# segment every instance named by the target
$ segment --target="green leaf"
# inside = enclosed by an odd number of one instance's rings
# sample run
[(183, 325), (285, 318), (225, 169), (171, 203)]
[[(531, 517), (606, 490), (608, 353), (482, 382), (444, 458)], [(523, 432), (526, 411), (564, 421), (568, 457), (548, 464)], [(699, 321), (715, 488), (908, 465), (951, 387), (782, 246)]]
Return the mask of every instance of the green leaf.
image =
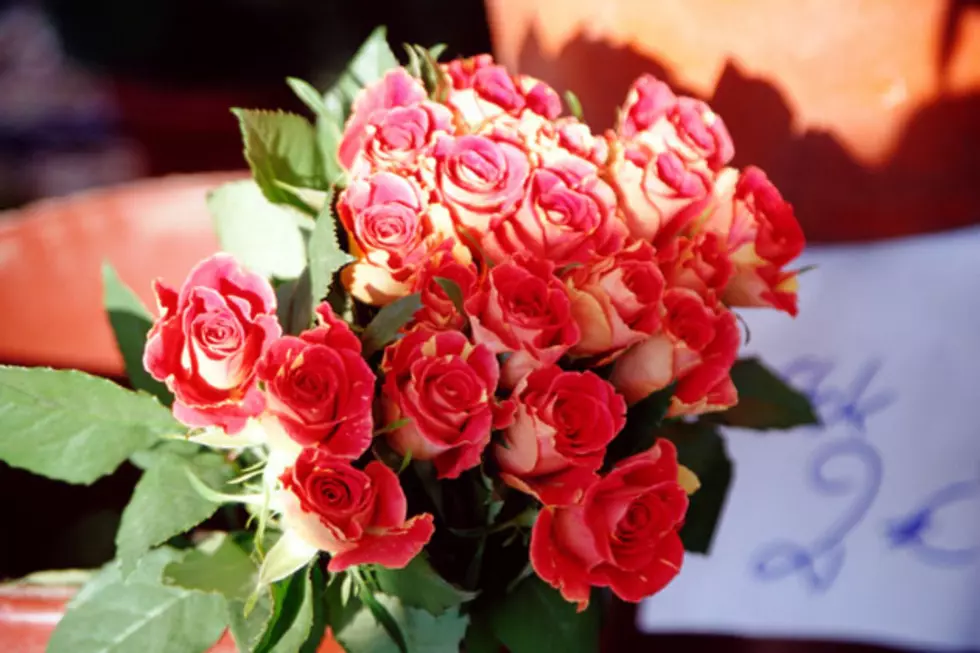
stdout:
[(293, 279), (299, 277), (306, 264), (306, 248), (302, 227), (312, 227), (310, 219), (290, 207), (270, 203), (253, 180), (241, 180), (225, 184), (208, 195), (207, 202), (222, 249), (235, 256), (240, 263), (250, 270), (262, 276), (283, 279)]
[(325, 95), (325, 104), (328, 112), (339, 124), (343, 124), (350, 112), (350, 107), (358, 91), (362, 88), (378, 80), (389, 70), (396, 68), (399, 64), (387, 42), (386, 28), (382, 26), (375, 29), (360, 47), (331, 89)]
[(148, 333), (153, 323), (153, 317), (138, 297), (120, 278), (110, 263), (104, 262), (102, 266), (103, 293), (104, 303), (118, 348), (123, 358), (128, 380), (134, 389), (145, 391), (155, 396), (163, 405), (169, 406), (174, 398), (164, 384), (154, 379), (143, 366), (143, 353)]
[(786, 429), (819, 423), (819, 418), (807, 397), (787, 384), (755, 358), (737, 361), (731, 371), (731, 377), (738, 391), (738, 404), (724, 412), (710, 416), (711, 421), (729, 426), (758, 430)]
[(295, 574), (273, 588), (274, 606), (272, 612), (273, 616), (268, 628), (253, 653), (297, 653), (309, 637), (313, 623), (314, 613), (313, 606), (314, 596), (309, 567), (305, 572)]
[(332, 193), (316, 221), (316, 225), (310, 238), (308, 252), (312, 300), (315, 305), (328, 295), (332, 285), (335, 274), (345, 265), (351, 262), (355, 259), (342, 250), (338, 241), (336, 220), (333, 212)]
[(623, 429), (608, 446), (603, 468), (607, 470), (621, 460), (651, 448), (656, 438), (658, 428), (663, 422), (669, 408), (675, 387), (672, 385), (654, 393), (628, 408), (626, 424)]
[(221, 597), (182, 588), (164, 586), (160, 580), (160, 575), (167, 564), (180, 559), (180, 553), (170, 549), (158, 549), (144, 558), (135, 572), (123, 581), (117, 565), (112, 565), (94, 579), (87, 590), (74, 600), (49, 641), (47, 651), (53, 653), (205, 653), (221, 635), (226, 625), (225, 601)]
[(329, 188), (321, 154), (317, 146), (316, 135), (313, 125), (302, 116), (280, 111), (249, 110), (237, 108), (232, 111), (238, 119), (243, 139), (245, 157), (252, 171), (255, 181), (268, 200), (276, 204), (289, 204), (305, 212), (310, 212), (308, 206), (294, 193), (284, 188), (281, 184), (302, 188), (325, 190)]
[(310, 328), (313, 322), (314, 307), (310, 271), (307, 266), (302, 272), (298, 278), (283, 281), (277, 285), (275, 289), (277, 300), (277, 316), (285, 334), (299, 335), (303, 331)]
[(558, 591), (547, 585), (536, 576), (531, 576), (519, 584), (512, 593), (489, 610), (489, 622), (494, 635), (512, 653), (592, 653), (598, 649), (599, 640), (600, 614), (598, 597), (594, 596), (588, 608), (582, 613), (577, 613), (575, 605), (564, 600)]
[(362, 338), (365, 359), (395, 340), (400, 329), (408, 323), (422, 306), (419, 293), (415, 293), (396, 300), (381, 309), (365, 329)]
[(417, 556), (403, 569), (390, 569), (376, 566), (374, 573), (380, 589), (386, 594), (398, 597), (406, 606), (424, 609), (437, 617), (450, 609), (475, 598), (476, 593), (458, 589), (444, 579), (435, 571), (422, 553)]
[(319, 566), (313, 565), (311, 571), (312, 601), (312, 625), (306, 641), (298, 653), (317, 653), (326, 634), (330, 618), (326, 596), (327, 586), (327, 581)]
[(287, 77), (286, 81), (289, 86), (301, 101), (316, 115), (320, 115), (326, 112), (326, 106), (324, 102), (323, 95), (309, 83), (301, 79), (293, 77)]
[(580, 100), (575, 93), (570, 90), (566, 90), (564, 94), (566, 104), (568, 105), (570, 113), (577, 119), (584, 122), (584, 116)]
[(438, 61), (448, 48), (448, 45), (444, 43), (436, 44), (429, 48), (429, 54), (433, 60)]
[[(427, 611), (406, 606), (398, 598), (379, 593), (375, 598), (392, 617), (404, 634), (409, 653), (444, 653), (457, 651), (465, 635), (468, 619), (454, 608), (438, 616), (434, 616)], [(336, 638), (348, 653), (398, 653), (399, 649), (376, 619), (373, 613), (367, 608), (362, 608), (351, 621), (336, 633)]]
[(205, 541), (178, 561), (169, 564), (164, 571), (163, 580), (168, 584), (205, 592), (217, 593), (229, 600), (236, 600), (243, 603), (249, 598), (255, 586), (258, 569), (249, 554), (245, 551), (227, 533), (219, 533)]
[(732, 463), (728, 455), (724, 438), (713, 425), (702, 422), (673, 424), (662, 433), (677, 446), (679, 462), (695, 473), (700, 481), (700, 487), (691, 497), (684, 525), (680, 534), (686, 550), (697, 553), (708, 553), (726, 499), (732, 476)]
[(287, 78), (287, 82), (296, 95), (316, 115), (315, 131), (321, 159), (324, 167), (325, 178), (328, 185), (337, 184), (341, 182), (345, 172), (337, 159), (337, 150), (342, 137), (343, 117), (329, 107), (325, 101), (324, 96), (310, 84), (300, 79), (294, 78)]
[(442, 277), (436, 277), (435, 281), (442, 289), (446, 294), (447, 298), (452, 302), (457, 312), (460, 316), (466, 316), (464, 305), (464, 299), (462, 291), (457, 283), (450, 279)]
[(490, 625), (485, 616), (480, 612), (475, 614), (470, 614), (470, 623), (467, 629), (464, 642), (464, 650), (468, 653), (500, 653), (502, 646), (495, 636)]
[(272, 602), (268, 592), (263, 592), (253, 603), (248, 615), (245, 614), (245, 602), (235, 600), (227, 602), (227, 610), (228, 628), (238, 648), (241, 653), (251, 653), (258, 644), (260, 639), (267, 629), (272, 617)]
[(187, 469), (211, 487), (219, 487), (232, 477), (232, 470), (220, 455), (210, 452), (201, 452), (190, 458), (162, 454), (157, 461), (146, 470), (137, 485), (130, 501), (123, 512), (116, 538), (117, 556), (125, 573), (132, 569), (139, 558), (151, 548), (187, 531), (212, 516), (220, 505), (202, 497), (187, 480)]
[(78, 484), (88, 484), (113, 471), (134, 452), (147, 448), (161, 436), (182, 431), (165, 407), (149, 394), (132, 392), (109, 381), (77, 371), (56, 371), (51, 369), (0, 366), (0, 438), (0, 459), (13, 466), (55, 479)]

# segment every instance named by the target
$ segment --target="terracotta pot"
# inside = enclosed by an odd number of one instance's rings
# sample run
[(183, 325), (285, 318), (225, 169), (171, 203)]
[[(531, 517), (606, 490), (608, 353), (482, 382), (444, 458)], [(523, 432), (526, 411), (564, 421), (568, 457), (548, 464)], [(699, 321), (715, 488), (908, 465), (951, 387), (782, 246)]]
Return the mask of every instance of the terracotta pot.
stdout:
[(677, 87), (707, 99), (724, 118), (735, 140), (738, 165), (753, 163), (765, 168), (795, 205), (811, 240), (868, 239), (952, 228), (980, 220), (980, 2), (976, 0), (689, 0), (678, 2), (636, 0), (486, 0), (496, 54), (502, 62), (579, 94), (587, 119), (597, 128), (608, 128), (631, 80), (641, 73), (651, 71)]
[(101, 264), (107, 259), (150, 308), (154, 306), (150, 283), (156, 276), (178, 285), (195, 262), (219, 249), (205, 203), (206, 192), (226, 181), (242, 177), (247, 173), (230, 172), (160, 178), (37, 203), (16, 211), (0, 213), (0, 341), (0, 362), (77, 368), (108, 376), (123, 376), (123, 365), (102, 307)]
[[(0, 586), (0, 651), (15, 653), (44, 653), (46, 645), (59, 620), (63, 615), (68, 602), (79, 588), (72, 586), (39, 586), (11, 584)], [(227, 631), (208, 653), (236, 653), (238, 649)], [(329, 634), (316, 653), (345, 653)]]

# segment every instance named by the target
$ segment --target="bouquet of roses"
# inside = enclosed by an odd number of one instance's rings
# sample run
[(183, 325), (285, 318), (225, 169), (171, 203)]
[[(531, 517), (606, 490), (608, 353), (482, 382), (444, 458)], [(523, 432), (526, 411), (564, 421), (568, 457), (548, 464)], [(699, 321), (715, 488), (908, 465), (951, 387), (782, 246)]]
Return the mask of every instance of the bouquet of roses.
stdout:
[(179, 288), (156, 283), (157, 315), (153, 319), (108, 267), (105, 271), (107, 308), (136, 393), (78, 372), (5, 368), (0, 371), (0, 459), (67, 482), (88, 483), (128, 460), (145, 470), (119, 526), (116, 560), (89, 582), (54, 635), (51, 651), (204, 651), (229, 627), (240, 651), (312, 651), (335, 640), (352, 651), (469, 651), (587, 651), (595, 648), (599, 587), (633, 603), (659, 591), (680, 572), (685, 550), (706, 552), (732, 473), (718, 427), (787, 428), (815, 420), (808, 403), (755, 360), (737, 360), (742, 333), (733, 307), (768, 307), (795, 315), (797, 271), (786, 269), (805, 244), (792, 209), (760, 170), (727, 168), (734, 148), (722, 121), (707, 105), (644, 75), (629, 90), (614, 130), (598, 136), (580, 119), (577, 101), (530, 77), (512, 74), (486, 56), (438, 63), (439, 50), (408, 46), (408, 66), (400, 67), (378, 30), (325, 95), (295, 78), (290, 83), (315, 116), (236, 109), (253, 178), (218, 189), (208, 198), (225, 251), (197, 264)]

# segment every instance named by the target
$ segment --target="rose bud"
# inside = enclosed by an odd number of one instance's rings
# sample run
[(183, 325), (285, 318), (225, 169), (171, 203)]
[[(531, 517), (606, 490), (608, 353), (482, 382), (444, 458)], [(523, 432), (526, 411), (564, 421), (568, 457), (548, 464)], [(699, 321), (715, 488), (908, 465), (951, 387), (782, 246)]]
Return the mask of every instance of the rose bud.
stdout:
[(454, 89), (459, 90), (473, 87), (475, 73), (486, 67), (493, 66), (494, 62), (492, 55), (488, 54), (481, 54), (467, 58), (459, 58), (451, 61), (446, 64), (441, 64), (442, 70), (449, 75)]
[(570, 480), (571, 475), (583, 476), (582, 471), (594, 472), (602, 465), (607, 445), (624, 427), (626, 415), (626, 402), (610, 384), (592, 372), (563, 371), (558, 366), (550, 366), (532, 372), (518, 385), (514, 395), (516, 410), (513, 423), (504, 430), (502, 442), (494, 446), (494, 454), (500, 466), (502, 479), (511, 486), (534, 495), (545, 505), (555, 505), (575, 502), (581, 485)]
[(607, 362), (627, 348), (653, 335), (660, 329), (665, 283), (654, 248), (646, 241), (635, 241), (614, 255), (585, 266), (573, 267), (564, 276), (571, 300), (572, 315), (580, 330), (581, 338), (569, 351), (573, 356), (602, 357), (601, 363)]
[(560, 159), (532, 170), (522, 203), (514, 213), (494, 220), (481, 242), (483, 249), (492, 260), (501, 261), (519, 252), (527, 252), (539, 258), (553, 261), (559, 266), (570, 263), (584, 263), (595, 257), (610, 254), (621, 248), (628, 231), (617, 213), (617, 199), (614, 190), (598, 176), (598, 167), (581, 158), (567, 155)]
[(402, 107), (415, 105), (427, 99), (427, 93), (420, 81), (413, 77), (403, 68), (398, 67), (389, 71), (379, 80), (362, 89), (353, 102), (351, 114), (347, 121), (338, 150), (338, 160), (345, 169), (350, 169), (358, 153), (363, 148), (367, 135), (366, 127), (393, 107)]
[(620, 136), (627, 140), (638, 139), (656, 152), (674, 151), (687, 163), (703, 162), (712, 171), (717, 171), (730, 162), (734, 154), (733, 142), (721, 118), (714, 113), (705, 102), (689, 97), (676, 97), (667, 85), (650, 75), (643, 75), (635, 82), (628, 95), (622, 111), (619, 129)]
[(635, 345), (616, 360), (610, 380), (619, 392), (632, 404), (677, 381), (668, 416), (693, 415), (726, 409), (736, 403), (737, 395), (730, 377), (730, 370), (737, 357), (740, 335), (735, 315), (717, 301), (707, 300), (693, 290), (682, 288), (670, 288), (664, 294), (665, 313), (662, 330), (657, 334)]
[(243, 269), (229, 254), (217, 254), (198, 263), (191, 271), (178, 292), (158, 280), (154, 284), (160, 315), (148, 334), (143, 359), (144, 368), (156, 379), (164, 382), (175, 396), (173, 412), (176, 419), (190, 427), (217, 426), (232, 434), (242, 431), (248, 419), (262, 413), (265, 401), (256, 384), (256, 364), (264, 352), (282, 332), (276, 317), (276, 299), (273, 289), (266, 279)]
[(710, 170), (702, 163), (690, 163), (672, 150), (657, 152), (641, 142), (625, 145), (618, 144), (611, 155), (610, 172), (630, 234), (637, 239), (646, 240), (658, 245), (676, 236), (708, 211), (711, 206), (713, 182)]
[[(316, 446), (338, 457), (355, 459), (368, 449), (372, 440), (373, 423), (371, 410), (375, 387), (375, 376), (361, 354), (361, 342), (344, 321), (336, 317), (328, 304), (323, 302), (316, 310), (319, 325), (297, 336), (285, 336), (276, 341), (258, 363), (258, 379), (264, 383), (267, 399), (267, 417), (263, 421), (273, 446), (292, 443), (301, 447)], [(279, 430), (289, 439), (285, 442), (274, 442)]]
[(546, 582), (560, 591), (565, 600), (578, 604), (579, 612), (588, 607), (591, 586), (608, 587), (623, 600), (637, 602), (661, 590), (678, 574), (683, 560), (684, 549), (678, 533), (688, 508), (688, 495), (678, 481), (680, 473), (675, 446), (667, 440), (658, 440), (650, 450), (621, 461), (604, 477), (594, 483), (577, 505), (547, 507), (541, 511), (532, 530), (530, 549), (530, 559), (535, 572)]
[(388, 444), (401, 455), (410, 454), (413, 460), (432, 461), (438, 478), (457, 478), (463, 471), (479, 465), (483, 451), (489, 443), (492, 429), (501, 428), (509, 422), (512, 407), (497, 405), (494, 398), (499, 376), (498, 362), (492, 352), (485, 345), (472, 345), (463, 334), (457, 331), (434, 332), (421, 328), (411, 332), (385, 350), (381, 368), (386, 376), (382, 396), (385, 418), (389, 424), (407, 420), (405, 424), (387, 433)]
[(521, 147), (505, 139), (484, 135), (467, 135), (458, 137), (442, 136), (436, 145), (435, 154), (437, 162), (436, 184), (457, 223), (477, 235), (485, 233), (493, 219), (512, 213), (523, 198), (530, 168), (529, 156)]
[(283, 524), (286, 530), (294, 533), (311, 546), (331, 554), (328, 571), (339, 572), (352, 566), (374, 564), (390, 568), (403, 568), (421, 551), (434, 532), (432, 514), (421, 514), (406, 520), (407, 507), (406, 498), (395, 473), (378, 461), (368, 463), (363, 471), (353, 468), (349, 460), (331, 455), (322, 449), (306, 448), (300, 452), (295, 462), (280, 478), (282, 484)]
[(725, 169), (717, 178), (715, 192), (718, 198), (717, 207), (702, 228), (706, 231), (717, 233), (725, 239), (734, 270), (734, 276), (723, 294), (724, 302), (734, 306), (770, 306), (794, 316), (797, 312), (797, 272), (783, 270), (785, 266), (801, 254), (805, 244), (804, 234), (795, 216), (792, 205), (785, 201), (779, 192), (762, 171), (755, 167), (747, 167), (740, 175), (733, 169)]
[(601, 167), (605, 167), (609, 157), (609, 143), (606, 138), (594, 135), (587, 125), (573, 118), (563, 118), (556, 122), (558, 141), (558, 145), (568, 152)]
[(733, 267), (724, 238), (718, 234), (709, 232), (702, 232), (690, 237), (682, 236), (669, 241), (657, 250), (657, 258), (668, 287), (679, 287), (690, 288), (705, 297), (712, 293), (719, 297), (728, 285), (733, 275)]
[(363, 176), (378, 170), (384, 170), (409, 174), (415, 171), (433, 147), (438, 135), (452, 133), (454, 129), (451, 111), (443, 105), (428, 101), (424, 101), (413, 105), (376, 112), (374, 119), (365, 128), (364, 143), (351, 167), (351, 176)]
[(554, 273), (555, 264), (529, 255), (518, 255), (512, 259), (495, 266), (488, 272), (486, 281), (478, 291), (465, 302), (465, 310), (470, 319), (474, 341), (484, 345), (495, 354), (510, 354), (502, 371), (504, 387), (514, 387), (520, 379), (533, 369), (553, 364), (579, 341), (579, 328), (573, 319), (568, 291)]
[[(338, 215), (351, 240), (351, 252), (358, 261), (343, 269), (341, 276), (345, 285), (354, 297), (368, 304), (383, 305), (410, 293), (412, 276), (431, 250), (445, 240), (453, 237), (452, 222), (444, 206), (428, 203), (421, 188), (413, 179), (389, 172), (378, 172), (367, 177), (353, 179), (337, 201)], [(465, 259), (470, 255), (465, 247), (459, 246), (453, 250)]]
[(524, 96), (526, 109), (553, 122), (562, 112), (562, 101), (557, 92), (547, 84), (533, 77), (526, 75), (517, 75), (516, 84)]
[(432, 331), (460, 330), (465, 326), (466, 316), (460, 313), (454, 303), (438, 280), (445, 279), (457, 285), (463, 302), (476, 291), (478, 284), (478, 276), (476, 266), (471, 262), (463, 264), (452, 253), (452, 241), (446, 241), (435, 250), (420, 268), (411, 291), (420, 293), (422, 308), (416, 312), (412, 321), (406, 331), (420, 325)]
[(453, 110), (460, 122), (472, 131), (477, 131), (485, 124), (503, 115), (517, 116), (523, 111), (526, 105), (524, 96), (507, 70), (502, 66), (491, 63), (487, 65), (480, 65), (474, 70), (465, 87), (451, 90), (446, 100), (447, 105)]

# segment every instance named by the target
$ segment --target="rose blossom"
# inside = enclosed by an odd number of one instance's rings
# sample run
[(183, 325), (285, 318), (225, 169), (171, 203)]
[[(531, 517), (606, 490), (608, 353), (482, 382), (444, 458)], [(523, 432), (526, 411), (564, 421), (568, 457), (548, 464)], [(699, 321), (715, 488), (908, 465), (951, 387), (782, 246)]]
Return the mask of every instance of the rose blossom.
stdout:
[(442, 136), (436, 145), (435, 154), (437, 162), (436, 185), (451, 209), (458, 224), (478, 235), (486, 232), (492, 219), (512, 213), (522, 199), (530, 170), (528, 155), (521, 147), (507, 140), (487, 135), (467, 135), (456, 137)]
[(725, 290), (723, 299), (732, 306), (771, 306), (795, 316), (797, 312), (797, 272), (782, 269), (801, 253), (805, 244), (805, 238), (792, 207), (781, 195), (762, 170), (749, 166), (740, 175), (733, 169), (726, 169), (719, 174), (716, 184), (717, 207), (702, 228), (707, 231), (716, 233), (726, 240), (731, 260), (734, 266), (734, 277)]
[(511, 353), (503, 368), (504, 385), (511, 388), (528, 372), (536, 368), (553, 364), (579, 341), (579, 329), (572, 317), (568, 291), (554, 273), (555, 264), (526, 253), (493, 267), (488, 273), (486, 282), (465, 304), (465, 310), (470, 319), (474, 342), (486, 345), (493, 354)]
[(373, 121), (377, 120), (391, 108), (415, 105), (427, 99), (427, 93), (420, 81), (413, 77), (403, 68), (398, 67), (386, 72), (382, 78), (361, 90), (353, 102), (351, 114), (345, 126), (342, 139), (338, 149), (338, 160), (345, 169), (350, 169), (358, 152), (362, 149), (367, 136), (366, 128)]
[(412, 291), (420, 293), (422, 308), (416, 312), (408, 330), (417, 325), (423, 325), (432, 331), (461, 330), (466, 322), (466, 316), (462, 315), (437, 279), (444, 279), (454, 282), (460, 291), (463, 302), (474, 293), (478, 284), (477, 267), (471, 262), (463, 264), (452, 254), (452, 242), (447, 241), (434, 251), (421, 267), (415, 279)]
[(494, 452), (501, 469), (501, 478), (510, 485), (535, 495), (546, 505), (574, 503), (580, 484), (572, 478), (583, 478), (583, 472), (595, 472), (602, 464), (607, 444), (624, 428), (626, 413), (626, 402), (610, 384), (592, 372), (562, 371), (558, 366), (549, 366), (530, 373), (518, 386), (514, 394), (516, 409), (514, 421), (503, 433), (503, 441), (494, 447)]
[[(338, 215), (352, 242), (350, 251), (358, 260), (343, 270), (342, 277), (351, 294), (363, 302), (376, 305), (388, 303), (394, 299), (409, 294), (411, 277), (432, 248), (453, 235), (452, 223), (444, 206), (428, 203), (419, 185), (411, 178), (388, 172), (378, 172), (367, 177), (353, 179), (337, 201)], [(468, 250), (458, 247), (461, 256), (468, 256)]]
[(683, 522), (688, 504), (687, 494), (678, 481), (680, 474), (675, 446), (662, 438), (648, 451), (624, 460), (586, 491), (580, 503), (566, 506), (548, 507), (541, 511), (531, 533), (530, 560), (535, 571), (543, 580), (559, 590), (566, 600), (577, 603), (580, 611), (587, 608), (591, 586), (608, 587), (623, 600), (637, 602), (661, 590), (678, 574), (683, 560), (683, 548), (678, 531)]
[(504, 427), (510, 418), (510, 406), (497, 406), (494, 398), (499, 376), (498, 362), (492, 352), (485, 346), (472, 344), (458, 331), (433, 332), (419, 327), (385, 350), (382, 366), (386, 376), (382, 396), (385, 417), (389, 424), (408, 419), (407, 423), (386, 434), (389, 444), (402, 456), (410, 451), (413, 459), (433, 462), (438, 478), (456, 478), (465, 470), (477, 466), (489, 441), (492, 429)]
[(733, 269), (725, 240), (718, 234), (710, 232), (702, 232), (689, 237), (681, 236), (662, 245), (657, 252), (657, 258), (668, 287), (684, 287), (694, 290), (703, 296), (713, 293), (719, 297), (732, 279)]
[(403, 568), (422, 550), (434, 532), (432, 514), (421, 514), (406, 520), (407, 507), (406, 498), (395, 473), (377, 461), (369, 462), (363, 471), (353, 468), (349, 461), (316, 448), (304, 448), (294, 463), (280, 478), (284, 489), (282, 494), (284, 526), (310, 545), (331, 554), (328, 571), (338, 572), (355, 565), (376, 564), (390, 568)]
[(617, 359), (610, 380), (631, 404), (677, 381), (668, 416), (691, 415), (720, 410), (734, 405), (738, 399), (729, 371), (736, 360), (740, 337), (735, 315), (711, 298), (706, 299), (693, 290), (685, 288), (670, 288), (664, 294), (665, 313), (663, 330), (634, 346)]
[(426, 101), (409, 106), (392, 108), (386, 111), (378, 111), (364, 130), (364, 143), (351, 167), (351, 176), (362, 176), (376, 170), (386, 170), (411, 174), (420, 164), (420, 160), (433, 148), (437, 136), (454, 131), (451, 111), (442, 104)]
[(191, 427), (219, 426), (231, 434), (241, 432), (248, 418), (258, 416), (264, 408), (264, 399), (255, 382), (255, 366), (260, 357), (281, 332), (276, 316), (276, 299), (272, 288), (266, 279), (245, 270), (228, 254), (217, 254), (198, 263), (190, 272), (179, 292), (157, 280), (153, 285), (161, 315), (149, 332), (143, 358), (144, 367), (156, 380), (163, 381), (175, 396), (173, 414), (179, 421)]
[(543, 82), (527, 75), (512, 76), (505, 67), (495, 64), (489, 55), (480, 55), (467, 59), (454, 61), (444, 67), (452, 82), (452, 87), (446, 100), (469, 130), (477, 131), (491, 121), (505, 115), (520, 117), (526, 110), (552, 121), (561, 113), (561, 100), (556, 92)]
[(612, 188), (598, 177), (599, 170), (595, 165), (579, 157), (568, 155), (535, 169), (531, 172), (523, 200), (515, 213), (493, 219), (481, 242), (483, 249), (492, 260), (501, 261), (518, 252), (527, 252), (539, 258), (550, 260), (559, 265), (588, 262), (592, 257), (610, 254), (621, 248), (627, 234), (626, 226), (618, 216), (616, 195)]
[(587, 160), (596, 165), (602, 167), (606, 165), (609, 155), (609, 144), (606, 138), (594, 135), (588, 126), (574, 118), (563, 118), (556, 121), (558, 145), (570, 153)]
[(603, 356), (603, 363), (628, 347), (647, 338), (658, 331), (661, 325), (662, 300), (665, 284), (656, 253), (651, 245), (644, 241), (635, 241), (609, 257), (595, 262), (591, 265), (571, 268), (564, 276), (571, 300), (572, 313), (581, 333), (580, 341), (569, 350), (573, 356)]
[(328, 304), (324, 302), (316, 309), (320, 325), (297, 336), (283, 336), (272, 345), (258, 364), (258, 377), (265, 385), (270, 421), (266, 428), (280, 429), (299, 446), (317, 446), (336, 456), (353, 459), (359, 457), (370, 445), (373, 428), (371, 409), (374, 394), (375, 376), (361, 355), (361, 342), (344, 321), (336, 317)]

